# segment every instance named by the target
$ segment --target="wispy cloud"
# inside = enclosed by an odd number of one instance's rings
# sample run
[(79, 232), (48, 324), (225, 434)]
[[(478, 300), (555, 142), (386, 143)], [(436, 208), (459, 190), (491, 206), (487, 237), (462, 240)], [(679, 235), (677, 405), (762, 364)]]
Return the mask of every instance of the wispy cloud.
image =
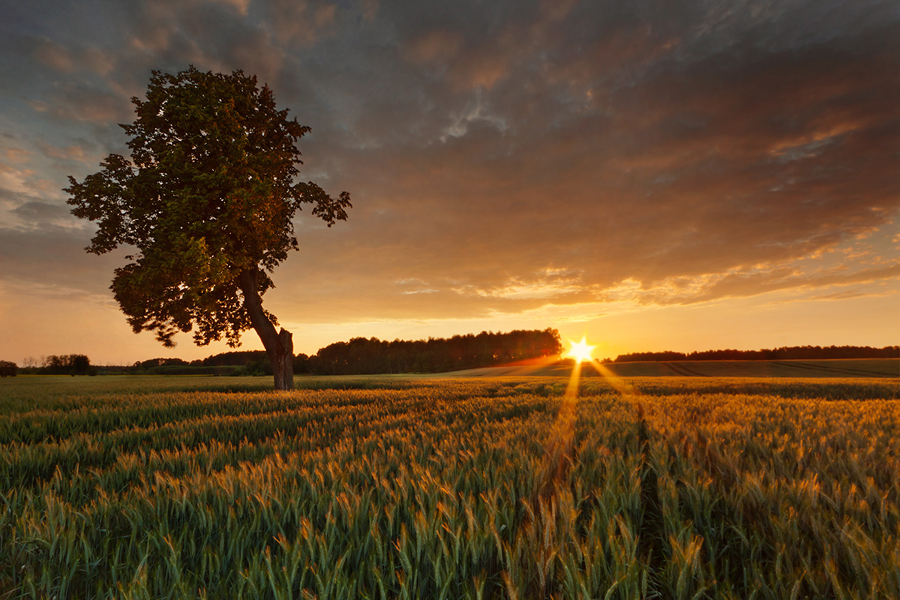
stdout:
[[(862, 298), (866, 282), (893, 282), (898, 276), (897, 220), (900, 203), (900, 9), (885, 2), (636, 2), (340, 2), (260, 0), (100, 2), (90, 5), (49, 1), (11, 12), (0, 28), (6, 35), (0, 77), (3, 143), (0, 149), (0, 211), (21, 226), (0, 230), (0, 260), (23, 260), (28, 267), (0, 272), (0, 278), (55, 278), (92, 290), (108, 285), (110, 267), (83, 268), (80, 253), (91, 232), (68, 226), (59, 194), (68, 174), (83, 178), (107, 152), (124, 152), (124, 135), (116, 124), (132, 120), (131, 96), (143, 94), (151, 69), (243, 69), (273, 87), (277, 102), (314, 131), (299, 144), (304, 155), (303, 177), (354, 195), (350, 221), (329, 230), (300, 215), (301, 251), (275, 273), (274, 310), (284, 322), (377, 321), (384, 319), (477, 319), (496, 314), (524, 316), (551, 306), (562, 320), (608, 313), (602, 306), (685, 306), (791, 290), (824, 298)], [(75, 264), (82, 283), (67, 275)]]

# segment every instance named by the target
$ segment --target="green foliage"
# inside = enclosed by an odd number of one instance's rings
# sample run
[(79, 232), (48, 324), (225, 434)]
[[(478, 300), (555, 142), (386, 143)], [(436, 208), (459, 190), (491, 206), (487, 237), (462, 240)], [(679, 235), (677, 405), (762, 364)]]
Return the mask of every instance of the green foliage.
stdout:
[[(751, 380), (638, 379), (639, 396), (622, 395), (602, 379), (583, 380), (570, 431), (561, 428), (566, 379), (302, 378), (296, 392), (276, 395), (239, 379), (112, 377), (104, 379), (20, 378), (0, 384), (0, 587), (12, 598), (303, 598), (804, 598), (894, 598), (900, 596), (900, 404), (900, 382), (887, 380), (781, 381)], [(547, 492), (546, 467), (559, 457), (568, 461)], [(569, 450), (559, 454), (559, 434), (569, 438)]]
[(241, 367), (234, 373), (237, 375), (242, 375), (253, 376), (266, 375), (271, 376), (273, 373), (272, 364), (266, 359), (264, 358), (257, 361), (252, 361)]
[(137, 118), (133, 124), (122, 126), (130, 138), (131, 160), (113, 154), (101, 163), (102, 169), (80, 183), (70, 176), (68, 191), (74, 215), (98, 222), (99, 229), (87, 251), (102, 255), (124, 244), (138, 249), (127, 265), (117, 269), (111, 286), (134, 331), (151, 330), (168, 347), (175, 333), (194, 330), (195, 342), (202, 345), (225, 337), (231, 346), (238, 345), (241, 333), (251, 326), (238, 282), (239, 273), (260, 271), (257, 285), (260, 296), (274, 285), (268, 275), (297, 245), (291, 218), (303, 204), (314, 204), (312, 213), (330, 225), (346, 218), (351, 199), (345, 191), (335, 200), (313, 182), (295, 182), (301, 157), (295, 143), (311, 129), (287, 118), (287, 110), (278, 110), (269, 87), (257, 88), (257, 80), (238, 71), (229, 75), (200, 72), (193, 67), (176, 75), (153, 72), (145, 101), (133, 97)]

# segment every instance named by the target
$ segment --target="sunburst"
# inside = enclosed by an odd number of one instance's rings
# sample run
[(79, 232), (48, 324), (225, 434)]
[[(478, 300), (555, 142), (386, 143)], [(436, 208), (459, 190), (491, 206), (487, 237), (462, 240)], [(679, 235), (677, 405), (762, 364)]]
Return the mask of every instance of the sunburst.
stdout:
[(585, 335), (580, 342), (576, 343), (569, 340), (571, 347), (566, 356), (574, 358), (578, 362), (589, 362), (593, 360), (591, 352), (597, 346), (592, 346), (587, 344)]

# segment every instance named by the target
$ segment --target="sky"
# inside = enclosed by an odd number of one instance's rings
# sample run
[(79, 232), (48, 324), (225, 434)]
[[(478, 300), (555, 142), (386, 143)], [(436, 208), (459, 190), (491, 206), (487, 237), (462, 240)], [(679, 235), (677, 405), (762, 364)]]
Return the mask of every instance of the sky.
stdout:
[[(188, 333), (176, 337), (177, 348), (165, 350), (150, 333), (133, 334), (109, 289), (114, 269), (125, 264), (126, 248), (100, 256), (85, 253), (95, 226), (71, 216), (63, 190), (70, 175), (81, 181), (110, 153), (128, 154), (122, 123), (134, 121), (133, 97), (143, 97), (153, 69), (174, 74), (189, 67), (226, 73), (241, 69), (271, 87), (277, 104), (313, 130), (297, 144), (304, 156), (301, 178), (353, 197), (349, 220), (329, 228), (305, 211), (295, 218), (299, 249), (277, 268), (263, 303), (294, 336), (295, 351), (310, 354), (330, 343), (361, 336), (392, 340), (553, 327), (567, 340), (586, 335), (598, 358), (639, 351), (773, 348), (792, 345), (898, 345), (900, 337), (900, 2), (812, 0), (734, 1), (705, 0), (409, 1), (369, 0), (85, 0), (0, 0), (0, 260), (0, 359), (16, 361), (53, 354), (87, 353), (93, 364), (126, 364), (153, 357), (200, 358), (229, 349), (223, 343), (197, 348)], [(242, 349), (263, 347), (250, 329)]]

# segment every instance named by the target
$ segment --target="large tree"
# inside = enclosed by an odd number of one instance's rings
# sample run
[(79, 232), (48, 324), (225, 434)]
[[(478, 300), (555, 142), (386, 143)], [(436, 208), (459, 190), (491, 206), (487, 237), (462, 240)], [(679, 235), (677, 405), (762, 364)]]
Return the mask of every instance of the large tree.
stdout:
[(346, 191), (334, 199), (315, 183), (295, 181), (301, 161), (296, 142), (310, 130), (276, 108), (271, 89), (238, 71), (228, 75), (190, 69), (174, 75), (153, 71), (145, 101), (133, 97), (137, 117), (132, 125), (121, 125), (130, 138), (131, 160), (112, 153), (101, 164), (102, 170), (78, 182), (69, 176), (72, 214), (98, 223), (99, 228), (86, 251), (100, 255), (123, 245), (136, 248), (125, 266), (116, 269), (111, 289), (134, 331), (152, 331), (165, 346), (172, 347), (174, 333), (191, 331), (198, 346), (225, 338), (231, 347), (239, 347), (241, 333), (251, 327), (257, 332), (273, 365), (276, 389), (293, 389), (291, 334), (283, 329), (276, 331), (277, 319), (262, 307), (262, 296), (274, 285), (269, 275), (297, 244), (292, 218), (303, 203), (313, 204), (312, 213), (330, 225), (346, 218), (351, 199)]

